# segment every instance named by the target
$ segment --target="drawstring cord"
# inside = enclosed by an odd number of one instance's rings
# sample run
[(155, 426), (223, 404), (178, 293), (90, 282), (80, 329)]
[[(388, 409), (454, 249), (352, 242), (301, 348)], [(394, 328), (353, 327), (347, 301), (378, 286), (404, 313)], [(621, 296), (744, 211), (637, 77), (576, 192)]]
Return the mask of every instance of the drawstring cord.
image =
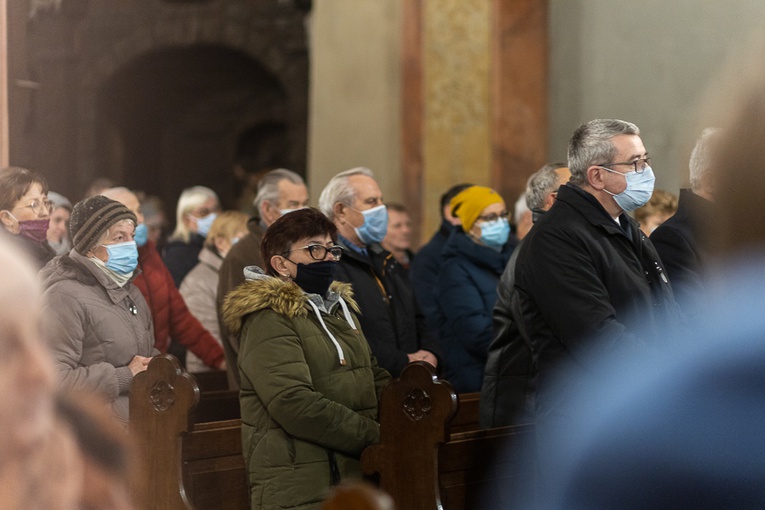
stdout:
[(340, 365), (345, 366), (346, 362), (342, 348), (339, 343), (329, 330), (326, 325), (321, 316), (321, 314), (316, 304), (314, 304), (309, 298), (307, 301), (311, 306), (314, 310), (323, 328), (334, 344), (337, 350), (339, 359)]

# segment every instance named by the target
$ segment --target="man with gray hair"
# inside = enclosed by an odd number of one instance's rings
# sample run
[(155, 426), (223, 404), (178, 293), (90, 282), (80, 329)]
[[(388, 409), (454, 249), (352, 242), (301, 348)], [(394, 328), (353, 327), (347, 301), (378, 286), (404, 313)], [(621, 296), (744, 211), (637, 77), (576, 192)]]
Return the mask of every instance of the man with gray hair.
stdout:
[(248, 220), (248, 234), (234, 244), (224, 259), (219, 272), (219, 282), (217, 294), (217, 305), (221, 336), (225, 354), (229, 379), (229, 388), (239, 389), (239, 373), (237, 363), (239, 340), (227, 331), (221, 317), (223, 302), (227, 294), (243, 283), (245, 279), (243, 271), (245, 267), (255, 265), (262, 267), (261, 246), (263, 236), (267, 228), (283, 215), (294, 210), (309, 207), (308, 190), (302, 177), (293, 171), (281, 168), (266, 173), (258, 183), (258, 191), (253, 203), (258, 215)]
[[(515, 269), (519, 251), (516, 247), (500, 279), (497, 289), (497, 301), (493, 310), (494, 336), (489, 348), (481, 393), (481, 401), (479, 421), (482, 428), (491, 428), (532, 421), (534, 417), (534, 391), (536, 372), (533, 355), (536, 350), (533, 340), (524, 329), (517, 327), (523, 322), (522, 315), (517, 307), (519, 301), (518, 292), (515, 288)], [(554, 162), (547, 164), (529, 177), (524, 195), (529, 208), (533, 223), (537, 222), (554, 204), (560, 187), (567, 183), (571, 175), (565, 163)], [(528, 234), (530, 227), (524, 235)]]
[(425, 319), (417, 305), (405, 272), (392, 255), (381, 247), (380, 243), (386, 235), (388, 221), (386, 207), (383, 202), (382, 193), (370, 169), (358, 167), (340, 173), (332, 178), (322, 192), (319, 201), (319, 208), (338, 227), (339, 243), (345, 249), (338, 265), (335, 279), (351, 283), (361, 314), (359, 318), (362, 330), (379, 365), (396, 377), (408, 362), (418, 360), (426, 361), (434, 366), (438, 365), (435, 342), (425, 327)]
[(551, 378), (566, 368), (573, 367), (568, 373), (593, 371), (598, 367), (588, 366), (586, 353), (596, 349), (616, 349), (629, 344), (641, 346), (645, 338), (671, 333), (680, 320), (669, 282), (655, 249), (634, 220), (626, 214), (647, 202), (653, 191), (654, 175), (637, 126), (629, 122), (612, 119), (596, 119), (580, 126), (571, 138), (568, 149), (568, 164), (571, 174), (570, 183), (560, 187), (554, 205), (533, 227), (520, 247), (514, 275), (522, 321), (520, 325), (535, 342), (534, 362), (538, 368), (535, 408), (537, 421), (555, 418), (561, 407), (548, 390)]
[(690, 176), (690, 189), (681, 189), (677, 212), (654, 231), (650, 237), (665, 266), (678, 302), (686, 313), (686, 317), (691, 321), (698, 314), (703, 313), (707, 295), (705, 281), (706, 264), (709, 256), (709, 241), (705, 227), (710, 222), (714, 212), (714, 195), (717, 184), (717, 173), (712, 166), (712, 152), (721, 135), (720, 129), (707, 128), (700, 135), (691, 154), (689, 162)]

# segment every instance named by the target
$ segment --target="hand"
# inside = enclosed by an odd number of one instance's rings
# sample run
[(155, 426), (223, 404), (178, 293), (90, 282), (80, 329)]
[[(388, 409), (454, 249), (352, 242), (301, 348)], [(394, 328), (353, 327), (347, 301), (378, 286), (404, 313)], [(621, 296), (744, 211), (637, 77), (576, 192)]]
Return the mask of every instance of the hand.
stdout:
[(430, 364), (435, 368), (437, 365), (437, 359), (431, 352), (424, 350), (420, 350), (413, 353), (407, 355), (410, 362), (419, 360), (428, 362)]
[(227, 365), (225, 359), (224, 359), (220, 362), (219, 362), (215, 368), (222, 371), (226, 371), (227, 369)]
[(133, 376), (147, 369), (148, 365), (152, 358), (148, 357), (138, 356), (134, 356), (128, 366), (130, 369)]

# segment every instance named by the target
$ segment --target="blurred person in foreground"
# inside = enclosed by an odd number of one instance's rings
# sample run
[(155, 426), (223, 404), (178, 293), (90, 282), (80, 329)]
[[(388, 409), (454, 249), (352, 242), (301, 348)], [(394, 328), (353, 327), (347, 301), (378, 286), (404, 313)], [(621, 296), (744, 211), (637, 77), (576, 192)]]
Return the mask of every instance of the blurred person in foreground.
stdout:
[(322, 211), (338, 228), (338, 242), (344, 250), (343, 257), (338, 264), (337, 280), (350, 283), (361, 312), (360, 319), (366, 337), (381, 366), (396, 377), (409, 361), (423, 360), (437, 368), (439, 349), (416, 302), (406, 273), (391, 254), (380, 245), (386, 233), (388, 224), (387, 211), (380, 188), (371, 170), (363, 167), (358, 167), (336, 174), (328, 183), (321, 194), (319, 204)]
[(239, 338), (228, 331), (222, 317), (222, 309), (224, 300), (229, 293), (245, 282), (244, 268), (253, 265), (263, 267), (264, 263), (261, 259), (261, 244), (264, 233), (277, 219), (289, 212), (307, 207), (309, 203), (308, 190), (302, 177), (291, 170), (280, 168), (267, 172), (258, 183), (254, 204), (258, 215), (249, 219), (247, 225), (248, 233), (229, 250), (220, 267), (217, 295), (217, 310), (220, 326), (220, 330), (228, 368), (228, 380), (230, 389), (239, 389), (239, 372), (237, 368), (237, 359), (239, 348)]
[(132, 282), (139, 289), (150, 309), (154, 332), (154, 347), (161, 353), (168, 352), (172, 343), (187, 348), (211, 368), (225, 369), (225, 357), (222, 349), (216, 339), (189, 310), (186, 303), (173, 282), (172, 277), (160, 256), (153, 241), (148, 239), (148, 229), (143, 217), (141, 204), (136, 194), (123, 187), (104, 189), (104, 195), (123, 204), (136, 216), (138, 223), (136, 227), (135, 240), (138, 250), (138, 272)]
[(412, 245), (411, 239), (412, 235), (412, 219), (406, 207), (401, 204), (395, 203), (386, 204), (388, 211), (388, 226), (386, 234), (381, 244), (383, 248), (390, 252), (404, 269), (408, 269), (414, 257), (414, 253), (411, 249)]
[[(502, 274), (497, 289), (497, 301), (493, 311), (493, 339), (489, 347), (483, 382), (481, 389), (480, 424), (482, 428), (500, 427), (516, 423), (530, 422), (534, 420), (534, 396), (537, 367), (536, 352), (533, 340), (523, 327), (522, 314), (519, 308), (519, 294), (514, 285), (516, 261), (519, 251), (517, 246)], [(533, 222), (538, 221), (554, 204), (560, 187), (566, 184), (572, 175), (564, 163), (548, 163), (529, 177), (524, 195), (528, 200)]]
[(471, 186), (453, 197), (450, 203), (453, 214), (460, 219), (461, 225), (451, 234), (442, 252), (444, 259), (437, 285), (437, 302), (441, 318), (438, 338), (445, 356), (445, 377), (458, 393), (480, 392), (488, 350), (492, 337), (492, 310), (496, 301), (499, 278), (516, 244), (515, 238), (511, 238), (507, 207), (501, 196), (493, 189), (482, 186)]
[(44, 178), (35, 172), (20, 167), (10, 167), (0, 170), (0, 221), (3, 227), (2, 232), (8, 234), (10, 239), (36, 262), (39, 270), (57, 254), (50, 246), (47, 241), (47, 232), (49, 228), (52, 205), (47, 196), (48, 190), (47, 184)]
[(655, 189), (648, 203), (641, 207), (635, 210), (634, 217), (639, 224), (641, 230), (646, 236), (650, 236), (656, 229), (676, 213), (678, 206), (678, 196), (663, 190)]
[(115, 417), (126, 425), (128, 418), (128, 395), (133, 378), (138, 373), (145, 370), (152, 356), (156, 354), (150, 310), (139, 289), (131, 283), (137, 274), (138, 252), (134, 238), (137, 218), (126, 206), (101, 195), (96, 195), (75, 204), (69, 224), (74, 247), (70, 254), (54, 258), (40, 273), (45, 291), (43, 311), (46, 337), (57, 368), (60, 388), (64, 391), (80, 390), (97, 391), (111, 402)]
[(240, 335), (239, 367), (241, 383), (242, 437), (249, 477), (250, 499), (253, 510), (284, 508), (317, 508), (331, 487), (343, 479), (361, 477), (359, 458), (365, 447), (379, 442), (378, 401), (383, 385), (390, 380), (389, 374), (377, 365), (357, 318), (358, 310), (349, 285), (333, 280), (344, 249), (337, 245), (337, 227), (317, 210), (306, 208), (286, 214), (273, 223), (264, 236), (261, 249), (266, 271), (254, 266), (246, 269), (247, 282), (232, 292), (225, 300), (224, 315), (229, 330)]
[[(239, 211), (225, 211), (216, 218), (205, 241), (205, 245), (199, 256), (199, 262), (187, 275), (184, 279), (179, 290), (189, 310), (220, 344), (221, 340), (216, 304), (219, 281), (219, 270), (227, 254), (247, 232), (247, 215)], [(187, 354), (186, 368), (190, 373), (209, 371), (210, 367), (192, 352)]]
[(41, 292), (36, 276), (37, 272), (27, 254), (11, 244), (7, 238), (0, 236), (0, 353), (0, 394), (2, 401), (0, 408), (0, 428), (3, 432), (3, 440), (0, 444), (0, 507), (5, 509), (62, 510), (74, 510), (79, 508), (79, 498), (82, 490), (83, 470), (75, 442), (67, 427), (58, 421), (55, 410), (55, 373), (51, 357), (41, 340)]
[(439, 274), (444, 261), (442, 253), (443, 248), (452, 232), (460, 225), (460, 220), (452, 214), (450, 204), (452, 198), (465, 189), (471, 186), (471, 184), (458, 184), (448, 189), (440, 198), (440, 210), (441, 224), (430, 240), (418, 250), (417, 256), (412, 262), (409, 272), (409, 277), (416, 300), (425, 318), (428, 330), (435, 336), (440, 326), (436, 292)]
[[(715, 179), (715, 213), (705, 227), (709, 229), (708, 302), (687, 333), (678, 337), (657, 336), (655, 351), (596, 352), (595, 362), (604, 369), (596, 378), (561, 379), (557, 388), (569, 408), (569, 421), (539, 430), (539, 440), (548, 444), (543, 462), (551, 466), (544, 488), (537, 495), (537, 509), (657, 509), (692, 508), (701, 510), (726, 508), (765, 509), (765, 437), (761, 431), (765, 418), (765, 346), (762, 339), (765, 323), (762, 304), (765, 300), (765, 223), (751, 220), (765, 216), (765, 165), (761, 160), (765, 130), (765, 71), (758, 64), (765, 53), (760, 52), (756, 58), (728, 71), (724, 77), (735, 77), (735, 83), (719, 91), (717, 100), (704, 102), (718, 105), (719, 116), (712, 114), (706, 123), (723, 127), (709, 155), (710, 168), (725, 168), (725, 175)], [(532, 508), (528, 502), (519, 508)]]

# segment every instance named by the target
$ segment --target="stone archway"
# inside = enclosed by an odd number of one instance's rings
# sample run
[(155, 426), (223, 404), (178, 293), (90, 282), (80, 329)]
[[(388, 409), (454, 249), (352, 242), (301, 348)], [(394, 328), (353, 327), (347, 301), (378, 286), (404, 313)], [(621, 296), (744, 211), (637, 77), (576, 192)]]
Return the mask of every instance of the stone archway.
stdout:
[(246, 146), (271, 145), (285, 149), (260, 155), (261, 168), (247, 168), (255, 173), (264, 167), (291, 166), (287, 129), (277, 131), (256, 127), (288, 124), (288, 98), (285, 88), (276, 77), (256, 61), (240, 52), (216, 46), (194, 46), (182, 48), (168, 48), (152, 51), (128, 62), (102, 83), (97, 95), (95, 127), (95, 159), (97, 168), (104, 169), (106, 176), (129, 187), (160, 196), (170, 208), (184, 187), (201, 184), (215, 189), (226, 206), (233, 204), (239, 192), (233, 170), (236, 163), (242, 165), (241, 154), (253, 150)]
[(280, 125), (286, 157), (274, 162), (304, 174), (306, 165), (308, 102), (308, 44), (305, 25), (307, 10), (300, 2), (231, 0), (189, 2), (101, 0), (97, 2), (64, 0), (64, 4), (75, 3), (81, 8), (44, 11), (26, 22), (27, 65), (38, 86), (29, 94), (28, 111), (18, 157), (47, 176), (53, 188), (77, 200), (96, 177), (111, 176), (122, 184), (160, 194), (172, 208), (180, 188), (195, 184), (209, 184), (227, 200), (235, 195), (235, 183), (229, 176), (246, 133), (263, 126)]

